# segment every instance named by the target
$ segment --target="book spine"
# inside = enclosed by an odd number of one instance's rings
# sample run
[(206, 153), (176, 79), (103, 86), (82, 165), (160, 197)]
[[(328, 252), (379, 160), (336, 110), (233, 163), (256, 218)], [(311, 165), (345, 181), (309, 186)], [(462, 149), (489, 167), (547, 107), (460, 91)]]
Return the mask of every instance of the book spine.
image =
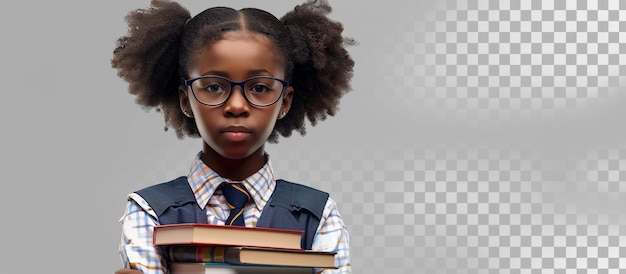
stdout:
[(226, 263), (225, 258), (225, 247), (221, 246), (169, 246), (167, 252), (169, 261), (176, 262), (199, 262), (222, 263)]
[(224, 249), (224, 258), (225, 262), (233, 264), (241, 264), (240, 256), (241, 254), (242, 248), (238, 247), (229, 247)]

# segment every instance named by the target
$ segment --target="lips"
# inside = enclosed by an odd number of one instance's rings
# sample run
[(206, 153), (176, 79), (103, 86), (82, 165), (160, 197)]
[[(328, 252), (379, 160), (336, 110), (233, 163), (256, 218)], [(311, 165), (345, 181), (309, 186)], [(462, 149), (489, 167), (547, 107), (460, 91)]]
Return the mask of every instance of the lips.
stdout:
[(241, 126), (230, 126), (220, 131), (223, 133), (230, 133), (228, 132), (235, 133), (251, 133), (251, 132), (248, 128)]
[(228, 141), (236, 142), (243, 141), (248, 138), (251, 134), (251, 131), (245, 127), (241, 126), (230, 126), (220, 131)]

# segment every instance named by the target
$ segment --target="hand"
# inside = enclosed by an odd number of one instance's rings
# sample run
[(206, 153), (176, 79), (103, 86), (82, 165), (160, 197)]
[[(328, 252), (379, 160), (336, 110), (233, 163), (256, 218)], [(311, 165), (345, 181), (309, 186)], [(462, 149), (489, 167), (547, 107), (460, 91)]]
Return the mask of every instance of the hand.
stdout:
[(120, 269), (116, 271), (115, 270), (115, 274), (143, 274), (143, 272), (138, 270), (132, 269)]

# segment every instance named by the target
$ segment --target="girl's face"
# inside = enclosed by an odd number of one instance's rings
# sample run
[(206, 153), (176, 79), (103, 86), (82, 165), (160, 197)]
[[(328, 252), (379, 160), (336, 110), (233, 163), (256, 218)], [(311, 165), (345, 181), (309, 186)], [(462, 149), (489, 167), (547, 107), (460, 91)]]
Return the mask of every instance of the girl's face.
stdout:
[[(262, 157), (264, 145), (272, 131), (279, 114), (287, 112), (290, 106), (293, 93), (293, 87), (286, 87), (283, 94), (276, 103), (268, 106), (258, 107), (250, 104), (243, 95), (241, 86), (233, 86), (230, 97), (223, 104), (216, 106), (208, 106), (201, 103), (193, 96), (191, 88), (184, 89), (180, 91), (181, 106), (188, 115), (194, 117), (200, 134), (204, 142), (203, 152), (211, 159), (225, 158), (229, 160), (242, 160), (254, 155)], [(236, 32), (226, 33), (224, 38), (197, 52), (188, 66), (189, 79), (207, 75), (215, 75), (225, 77), (237, 83), (256, 76), (269, 76), (284, 80), (284, 65), (273, 44), (269, 39), (262, 35)]]

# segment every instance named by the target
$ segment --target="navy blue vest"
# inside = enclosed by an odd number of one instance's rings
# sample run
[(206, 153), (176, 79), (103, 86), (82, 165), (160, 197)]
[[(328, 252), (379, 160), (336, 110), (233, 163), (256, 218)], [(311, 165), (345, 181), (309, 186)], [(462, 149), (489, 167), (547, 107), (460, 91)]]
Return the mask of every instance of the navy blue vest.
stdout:
[[(282, 180), (277, 180), (275, 189), (268, 202), (262, 211), (256, 226), (260, 227), (303, 230), (304, 234), (301, 243), (301, 247), (310, 250), (329, 194), (325, 192), (303, 185)], [(171, 181), (155, 185), (136, 191), (152, 208), (158, 217), (160, 224), (191, 223), (207, 223), (206, 212), (198, 205), (185, 175)]]

